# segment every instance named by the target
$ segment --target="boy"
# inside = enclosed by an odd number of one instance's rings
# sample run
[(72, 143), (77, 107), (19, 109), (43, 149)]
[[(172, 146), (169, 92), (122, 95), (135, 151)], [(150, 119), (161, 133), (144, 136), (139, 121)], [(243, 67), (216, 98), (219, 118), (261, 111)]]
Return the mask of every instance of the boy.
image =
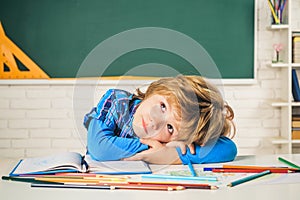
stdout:
[[(235, 134), (235, 128), (232, 122), (234, 116), (233, 111), (230, 106), (225, 104), (221, 95), (217, 88), (205, 81), (202, 77), (196, 76), (178, 76), (174, 78), (163, 78), (150, 84), (145, 94), (138, 89), (136, 94), (132, 94), (126, 91), (113, 89), (107, 91), (98, 104), (92, 111), (85, 116), (84, 124), (88, 131), (87, 144), (88, 153), (95, 159), (100, 161), (109, 160), (144, 160), (150, 163), (161, 164), (176, 164), (181, 163), (185, 164), (191, 161), (193, 163), (205, 163), (230, 161), (234, 159), (237, 152), (235, 144), (228, 137), (231, 133), (231, 128), (234, 128), (233, 134)], [(190, 148), (186, 149), (187, 144)]]

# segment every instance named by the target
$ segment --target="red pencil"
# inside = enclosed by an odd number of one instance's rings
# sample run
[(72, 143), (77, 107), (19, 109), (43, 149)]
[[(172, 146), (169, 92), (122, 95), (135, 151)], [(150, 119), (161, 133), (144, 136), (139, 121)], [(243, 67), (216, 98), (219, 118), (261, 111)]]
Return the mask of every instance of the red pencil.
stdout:
[[(264, 169), (238, 169), (222, 168), (214, 168), (213, 167), (212, 172), (227, 173), (259, 173), (265, 171)], [(286, 169), (270, 169), (271, 173), (289, 173), (293, 172), (293, 171)]]
[(231, 165), (223, 165), (222, 169), (223, 168), (230, 169), (249, 169), (264, 170), (280, 170), (278, 169), (286, 170), (294, 171), (298, 170), (294, 168), (282, 167), (275, 167), (259, 166), (247, 166)]

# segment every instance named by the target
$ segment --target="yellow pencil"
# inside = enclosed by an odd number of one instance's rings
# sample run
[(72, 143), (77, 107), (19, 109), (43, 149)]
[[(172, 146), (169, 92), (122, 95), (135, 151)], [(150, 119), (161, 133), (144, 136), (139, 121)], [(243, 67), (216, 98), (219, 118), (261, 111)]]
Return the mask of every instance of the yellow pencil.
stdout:
[(121, 183), (128, 182), (124, 179), (109, 179), (103, 178), (105, 179), (98, 178), (92, 179), (88, 178), (90, 179), (85, 178), (81, 179), (65, 178), (42, 178), (38, 177), (34, 180), (41, 181), (53, 182), (66, 183), (99, 183), (103, 182), (108, 183)]
[(280, 22), (277, 16), (271, 3), (270, 0), (268, 0), (268, 3), (271, 11), (276, 24), (280, 24)]

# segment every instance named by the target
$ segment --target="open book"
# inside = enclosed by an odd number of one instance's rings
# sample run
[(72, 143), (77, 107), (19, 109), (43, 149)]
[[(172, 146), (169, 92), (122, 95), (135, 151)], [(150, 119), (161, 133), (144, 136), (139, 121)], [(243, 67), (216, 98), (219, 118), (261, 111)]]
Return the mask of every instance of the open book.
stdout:
[(23, 159), (17, 164), (10, 174), (10, 176), (28, 175), (49, 174), (64, 172), (85, 172), (101, 174), (143, 174), (152, 173), (147, 163), (143, 161), (109, 161), (101, 162), (93, 160), (89, 155), (84, 156), (84, 158), (81, 154), (74, 152), (65, 152), (58, 154), (49, 156)]

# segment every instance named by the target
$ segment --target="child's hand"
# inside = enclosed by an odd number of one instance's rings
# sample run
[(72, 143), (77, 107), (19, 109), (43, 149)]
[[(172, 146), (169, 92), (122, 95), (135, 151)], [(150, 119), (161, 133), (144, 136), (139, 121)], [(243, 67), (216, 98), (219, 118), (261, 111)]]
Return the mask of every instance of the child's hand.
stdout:
[(167, 147), (179, 147), (181, 150), (182, 154), (186, 154), (186, 148), (188, 147), (190, 150), (191, 154), (195, 154), (195, 147), (193, 143), (188, 145), (187, 146), (184, 142), (178, 141), (172, 141), (166, 144)]
[(147, 156), (147, 155), (152, 154), (160, 149), (164, 147), (164, 145), (158, 141), (157, 140), (149, 139), (140, 139), (140, 142), (144, 144), (149, 146), (149, 149), (136, 154), (134, 156), (127, 158), (122, 159), (125, 160), (145, 160), (146, 162)]
[(152, 139), (142, 139), (141, 137), (140, 142), (149, 146), (149, 149), (145, 151), (155, 151), (163, 147), (164, 146), (165, 146), (164, 144), (156, 140)]
[(157, 140), (149, 139), (140, 139), (141, 143), (148, 145), (150, 147), (149, 149), (136, 154), (134, 156), (127, 158), (122, 159), (125, 160), (129, 160), (127, 161), (134, 160), (141, 160), (145, 161), (149, 163), (158, 164), (181, 164), (181, 162), (177, 153), (176, 149), (172, 147), (168, 147), (162, 143), (158, 142)]

